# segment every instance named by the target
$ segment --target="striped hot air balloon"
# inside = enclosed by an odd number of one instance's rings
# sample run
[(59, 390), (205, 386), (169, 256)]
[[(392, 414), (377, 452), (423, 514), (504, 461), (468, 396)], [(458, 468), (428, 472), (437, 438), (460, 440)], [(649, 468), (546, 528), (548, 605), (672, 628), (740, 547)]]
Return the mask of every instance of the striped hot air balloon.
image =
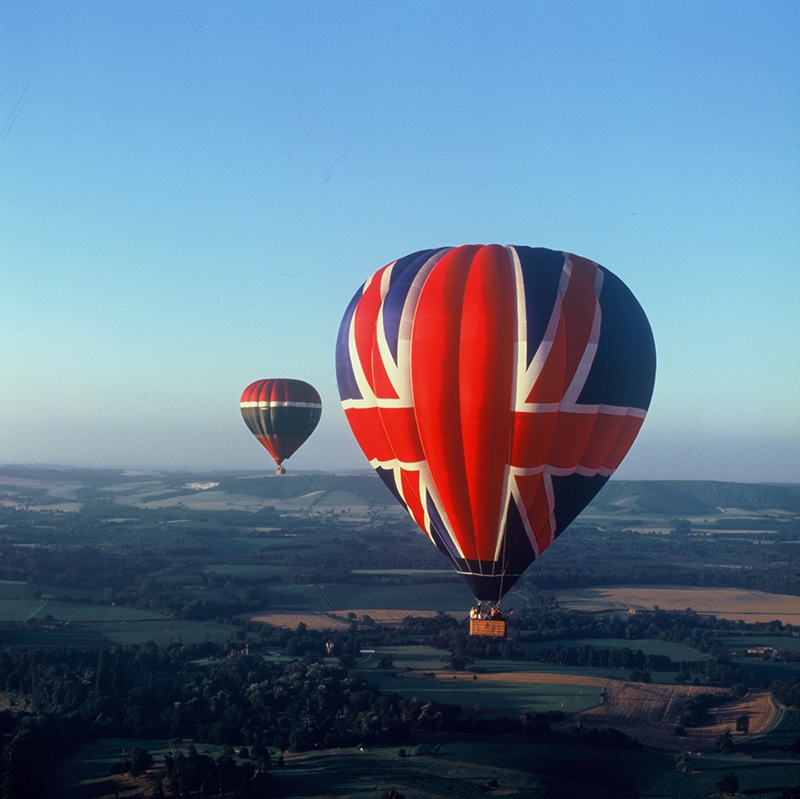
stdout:
[(256, 438), (268, 451), (276, 463), (278, 473), (284, 473), (283, 461), (290, 457), (307, 439), (315, 429), (321, 416), (322, 405), (320, 396), (315, 388), (302, 380), (282, 378), (256, 380), (243, 391), (240, 401), (240, 407), (245, 423)]
[(477, 245), (424, 250), (394, 261), (375, 272), (359, 289), (344, 314), (337, 341), (336, 359), (338, 386), (347, 420), (370, 463), (415, 521), (467, 581), (476, 599), (496, 604), (532, 563), (580, 513), (619, 465), (641, 428), (654, 388), (656, 355), (652, 332), (642, 308), (623, 282), (603, 266), (569, 253), (521, 246)]

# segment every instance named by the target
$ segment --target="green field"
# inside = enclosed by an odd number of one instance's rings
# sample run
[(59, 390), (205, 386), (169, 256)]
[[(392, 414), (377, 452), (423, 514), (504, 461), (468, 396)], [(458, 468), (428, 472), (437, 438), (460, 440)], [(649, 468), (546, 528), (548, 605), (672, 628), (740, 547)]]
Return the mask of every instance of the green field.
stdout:
[(60, 646), (83, 648), (123, 645), (142, 645), (151, 640), (161, 647), (174, 643), (201, 643), (208, 640), (223, 643), (234, 638), (235, 629), (218, 623), (167, 619), (143, 619), (138, 621), (102, 621), (70, 623), (62, 626), (46, 627), (13, 627), (2, 630), (0, 634), (4, 645), (29, 647)]
[[(366, 669), (371, 668), (377, 668), (378, 661), (384, 656), (390, 657), (394, 663), (393, 670), (399, 670), (410, 668), (420, 671), (438, 669), (443, 668), (443, 659), (449, 657), (448, 651), (422, 645), (412, 645), (402, 646), (378, 646), (373, 654), (362, 654), (359, 665)], [(365, 672), (365, 676), (372, 677), (371, 673)]]
[[(373, 653), (363, 653), (358, 665), (363, 675), (382, 690), (468, 708), (479, 706), (487, 712), (493, 710), (516, 716), (523, 711), (537, 712), (560, 711), (569, 714), (597, 705), (602, 700), (602, 688), (598, 686), (567, 685), (503, 682), (491, 682), (488, 678), (491, 673), (548, 674), (566, 674), (597, 677), (620, 677), (619, 673), (606, 670), (557, 667), (551, 665), (498, 660), (483, 660), (478, 663), (483, 673), (457, 672), (425, 677), (421, 674), (445, 669), (449, 654), (446, 650), (420, 645), (415, 646), (377, 647)], [(378, 662), (385, 656), (390, 656), (394, 665), (388, 669), (378, 668)]]
[(61, 586), (49, 586), (38, 584), (31, 584), (30, 589), (39, 591), (41, 596), (47, 598), (63, 598), (80, 601), (102, 602), (102, 593), (95, 590), (72, 588)]
[[(356, 747), (287, 754), (285, 768), (272, 767), (273, 795), (289, 799), (304, 797), (347, 797), (351, 799), (373, 799), (392, 789), (410, 799), (483, 799), (487, 796), (512, 796), (518, 799), (604, 799), (639, 796), (685, 799), (716, 795), (715, 783), (727, 772), (735, 773), (740, 783), (739, 795), (776, 799), (783, 788), (798, 783), (796, 764), (743, 760), (735, 755), (724, 757), (691, 757), (689, 773), (675, 772), (674, 756), (655, 752), (597, 749), (581, 746), (576, 739), (546, 740), (490, 736), (455, 736), (446, 741), (439, 737), (421, 745), (366, 748)], [(125, 749), (136, 747), (150, 751), (159, 767), (168, 748), (167, 741), (115, 738), (84, 744), (59, 763), (52, 776), (57, 788), (52, 799), (76, 799), (80, 797), (113, 798), (115, 789), (107, 771)], [(199, 753), (218, 757), (222, 748), (200, 743), (196, 745)], [(147, 784), (144, 778), (139, 781), (143, 791)]]
[(133, 621), (165, 618), (160, 614), (134, 608), (81, 602), (72, 602), (45, 598), (33, 599), (10, 599), (0, 600), (0, 621), (11, 622), (20, 622), (45, 619), (50, 615), (56, 622)]
[(384, 575), (388, 576), (409, 575), (429, 576), (436, 578), (443, 575), (452, 576), (454, 573), (452, 569), (360, 569), (358, 570), (352, 570), (352, 574), (357, 575), (375, 575), (379, 576)]
[(27, 599), (8, 599), (0, 600), (0, 622), (24, 622), (36, 618), (50, 600), (42, 599), (29, 598)]
[(468, 612), (470, 607), (474, 604), (474, 599), (465, 585), (461, 581), (403, 586), (384, 586), (329, 584), (321, 585), (320, 589), (332, 610), (346, 610), (356, 608), (368, 610), (422, 610)]
[(63, 586), (43, 585), (36, 583), (24, 583), (19, 580), (0, 580), (0, 602), (5, 599), (32, 599), (37, 591), (39, 596), (53, 599), (60, 598), (84, 600), (90, 600), (98, 603), (102, 597), (99, 591), (91, 591), (84, 588), (67, 588)]
[(315, 585), (302, 585), (280, 584), (266, 587), (266, 609), (272, 611), (280, 610), (293, 611), (326, 611), (330, 609)]
[[(739, 746), (743, 755), (750, 755), (754, 757), (769, 758), (792, 759), (797, 761), (800, 757), (797, 752), (793, 753), (789, 751), (800, 739), (800, 709), (792, 708), (785, 710), (775, 728), (765, 735), (751, 740)], [(798, 778), (796, 782), (800, 785), (800, 771), (798, 771)]]
[(205, 535), (193, 535), (192, 539), (206, 546), (215, 556), (234, 557), (252, 554), (264, 548), (265, 544), (268, 539), (258, 538), (228, 537), (203, 534)]
[[(396, 671), (410, 668), (416, 671), (427, 671), (446, 668), (446, 662), (451, 654), (447, 651), (421, 645), (417, 646), (376, 647), (374, 653), (362, 655), (359, 665), (364, 671), (365, 676), (372, 678), (372, 669), (379, 671), (377, 664), (383, 655), (390, 655), (394, 664), (391, 670)], [(557, 674), (623, 680), (628, 679), (628, 672), (624, 670), (559, 665), (529, 661), (482, 659), (475, 662), (472, 668), (488, 673)], [(670, 673), (667, 682), (674, 682), (674, 673)], [(459, 672), (465, 674), (471, 678), (471, 672)]]
[[(464, 585), (454, 582), (405, 586), (380, 586), (348, 584), (301, 585), (265, 583), (262, 587), (266, 594), (266, 610), (317, 611), (368, 610), (450, 611), (466, 613), (474, 601)], [(257, 574), (258, 566), (244, 567), (239, 576)], [(214, 566), (214, 570), (221, 574), (234, 567)]]
[(18, 581), (14, 581), (0, 580), (0, 601), (5, 600), (20, 600), (30, 598), (32, 588), (26, 583)]
[(778, 649), (789, 649), (800, 650), (800, 637), (794, 636), (780, 636), (752, 633), (754, 634), (746, 634), (732, 635), (726, 634), (720, 635), (717, 639), (726, 647), (733, 650), (740, 650), (749, 648), (764, 647), (772, 647)]
[(273, 577), (275, 575), (287, 573), (287, 567), (281, 566), (262, 564), (238, 564), (234, 565), (220, 564), (211, 564), (202, 567), (203, 572), (209, 574), (216, 574), (236, 577), (247, 580), (255, 580)]
[(370, 680), (376, 683), (382, 691), (394, 692), (410, 698), (419, 697), (426, 700), (461, 706), (463, 708), (480, 708), (483, 712), (498, 711), (515, 716), (524, 711), (538, 713), (552, 710), (571, 714), (599, 704), (602, 700), (603, 688), (586, 686), (498, 682), (491, 682), (479, 675), (461, 673), (446, 677), (441, 676), (434, 678), (402, 676), (402, 672), (394, 672), (388, 676), (382, 672), (376, 672), (369, 675)]
[(766, 662), (751, 658), (733, 658), (732, 660), (742, 666), (742, 668), (754, 674), (757, 680), (762, 683), (768, 684), (776, 680), (789, 681), (793, 679), (800, 679), (800, 662), (794, 662), (789, 663), (781, 662)]
[(665, 655), (675, 662), (685, 661), (706, 660), (709, 656), (682, 644), (650, 639), (611, 639), (589, 638), (572, 638), (522, 644), (523, 649), (529, 654), (534, 654), (538, 649), (543, 647), (552, 649), (557, 645), (563, 648), (588, 646), (597, 648), (641, 650), (645, 655)]

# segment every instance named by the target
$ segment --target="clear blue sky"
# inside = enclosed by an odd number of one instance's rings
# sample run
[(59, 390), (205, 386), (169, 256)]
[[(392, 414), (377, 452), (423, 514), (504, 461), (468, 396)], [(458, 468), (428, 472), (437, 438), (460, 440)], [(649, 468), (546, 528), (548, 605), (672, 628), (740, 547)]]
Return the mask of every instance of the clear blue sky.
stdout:
[(325, 407), (318, 431), (288, 463), (290, 469), (365, 467), (345, 421), (335, 386), (334, 340), (344, 308), (365, 277), (390, 260), (424, 247), (493, 242), (565, 249), (601, 262), (629, 284), (648, 314), (657, 340), (659, 368), (651, 413), (618, 478), (800, 481), (800, 5), (794, 0), (679, 0), (311, 2), (0, 1), (0, 462), (203, 469), (270, 469), (271, 463), (239, 417), (238, 398), (249, 381), (274, 376), (305, 378), (319, 389)]

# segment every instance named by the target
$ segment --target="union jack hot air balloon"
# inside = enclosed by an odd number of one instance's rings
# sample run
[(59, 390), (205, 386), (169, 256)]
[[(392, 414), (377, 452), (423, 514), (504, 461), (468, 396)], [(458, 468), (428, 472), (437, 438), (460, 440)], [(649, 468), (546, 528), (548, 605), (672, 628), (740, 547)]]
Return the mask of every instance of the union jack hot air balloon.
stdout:
[(624, 283), (604, 266), (569, 253), (522, 246), (474, 245), (423, 250), (394, 261), (375, 272), (355, 294), (341, 321), (336, 350), (338, 388), (347, 419), (369, 462), (414, 520), (465, 579), (478, 602), (498, 603), (533, 561), (544, 552), (598, 492), (622, 461), (642, 426), (654, 387), (656, 358), (652, 332), (642, 308)]
[(283, 461), (295, 453), (316, 428), (321, 416), (322, 405), (320, 396), (315, 388), (302, 380), (279, 378), (258, 380), (247, 386), (241, 396), (240, 407), (244, 421), (256, 438), (267, 450), (275, 461), (277, 474), (284, 474)]

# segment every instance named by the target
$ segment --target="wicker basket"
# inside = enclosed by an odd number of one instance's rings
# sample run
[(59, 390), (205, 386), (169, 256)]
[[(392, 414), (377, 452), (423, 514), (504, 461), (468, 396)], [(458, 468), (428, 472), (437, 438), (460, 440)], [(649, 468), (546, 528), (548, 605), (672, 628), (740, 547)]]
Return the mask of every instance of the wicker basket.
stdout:
[(477, 636), (506, 638), (506, 619), (482, 619), (470, 618), (470, 635)]

